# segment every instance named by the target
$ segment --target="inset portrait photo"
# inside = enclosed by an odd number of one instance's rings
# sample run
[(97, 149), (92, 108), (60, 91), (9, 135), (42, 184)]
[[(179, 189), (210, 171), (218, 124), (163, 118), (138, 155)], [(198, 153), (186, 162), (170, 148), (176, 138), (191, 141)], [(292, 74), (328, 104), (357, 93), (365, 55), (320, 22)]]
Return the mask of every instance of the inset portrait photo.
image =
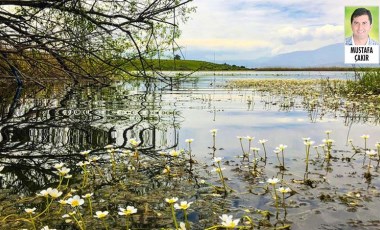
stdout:
[(362, 46), (369, 45), (379, 45), (379, 6), (345, 6), (345, 45), (355, 46), (356, 45)]
[(379, 6), (345, 6), (345, 23), (345, 64), (379, 64), (380, 57), (379, 52)]

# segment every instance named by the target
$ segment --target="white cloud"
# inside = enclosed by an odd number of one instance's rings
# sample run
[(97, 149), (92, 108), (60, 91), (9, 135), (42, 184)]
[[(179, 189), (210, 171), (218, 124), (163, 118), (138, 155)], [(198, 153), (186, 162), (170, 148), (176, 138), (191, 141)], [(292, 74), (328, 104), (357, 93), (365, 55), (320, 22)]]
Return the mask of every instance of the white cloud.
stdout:
[(305, 41), (311, 41), (324, 39), (325, 40), (332, 38), (340, 38), (341, 41), (343, 41), (342, 36), (345, 28), (341, 25), (332, 25), (328, 24), (326, 25), (317, 26), (309, 27), (304, 27), (298, 28), (300, 27), (289, 26), (279, 29), (278, 33), (279, 37), (282, 42), (282, 44), (289, 45)]
[[(363, 0), (359, 2), (355, 0), (335, 1), (319, 0), (205, 0), (195, 0), (192, 4), (197, 6), (197, 12), (193, 14), (187, 24), (179, 26), (183, 33), (178, 42), (189, 50), (193, 49), (205, 51), (209, 50), (212, 53), (225, 51), (225, 56), (235, 60), (251, 58), (252, 56), (259, 57), (300, 50), (310, 50), (336, 43), (342, 42), (344, 38), (344, 7), (351, 5), (378, 5), (378, 0)], [(252, 55), (253, 50), (256, 54)]]

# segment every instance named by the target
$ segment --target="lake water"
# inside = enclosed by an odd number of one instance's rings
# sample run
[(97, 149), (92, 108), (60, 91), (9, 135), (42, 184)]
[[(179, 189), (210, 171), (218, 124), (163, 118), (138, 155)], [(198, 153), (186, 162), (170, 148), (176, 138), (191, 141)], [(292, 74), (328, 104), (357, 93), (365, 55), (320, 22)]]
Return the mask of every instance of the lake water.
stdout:
[[(139, 83), (114, 82), (110, 87), (71, 87), (53, 86), (38, 92), (23, 90), (18, 100), (3, 97), (1, 105), (0, 160), (0, 189), (7, 190), (17, 187), (18, 193), (31, 194), (56, 180), (48, 170), (55, 161), (74, 162), (79, 152), (84, 150), (101, 148), (109, 144), (122, 148), (127, 145), (129, 139), (134, 138), (142, 141), (141, 150), (152, 151), (187, 148), (186, 139), (193, 138), (192, 151), (197, 161), (210, 167), (213, 163), (212, 156), (222, 157), (229, 186), (236, 191), (231, 197), (231, 212), (236, 216), (243, 215), (245, 208), (274, 209), (270, 196), (259, 196), (246, 191), (255, 189), (251, 183), (264, 184), (267, 178), (280, 177), (298, 192), (286, 200), (291, 204), (286, 217), (294, 229), (351, 229), (355, 224), (365, 229), (374, 229), (380, 221), (377, 212), (380, 201), (378, 171), (374, 172), (374, 178), (368, 182), (363, 176), (363, 156), (358, 156), (355, 161), (345, 162), (341, 158), (352, 156), (352, 149), (347, 140), (352, 139), (355, 146), (363, 147), (362, 134), (370, 135), (366, 146), (373, 149), (380, 138), (378, 118), (368, 117), (346, 120), (340, 110), (314, 111), (306, 111), (301, 98), (296, 96), (291, 107), (281, 107), (283, 96), (273, 95), (262, 92), (222, 88), (226, 82), (233, 79), (249, 78), (268, 79), (279, 78), (284, 79), (353, 79), (353, 73), (341, 72), (224, 72), (220, 73), (196, 73), (197, 78), (168, 90), (163, 83), (159, 83), (156, 88)], [(263, 154), (262, 145), (257, 142), (261, 139), (267, 139), (266, 148), (268, 156), (267, 164), (261, 176), (252, 181), (245, 178), (241, 164), (241, 159), (237, 158), (242, 152), (238, 136), (249, 136), (254, 137), (251, 147), (261, 147), (259, 154)], [(305, 167), (305, 148), (302, 138), (309, 137), (319, 146), (326, 137), (325, 130), (331, 130), (331, 139), (335, 140), (333, 154), (338, 159), (332, 160), (330, 168), (316, 159), (316, 152), (313, 148), (310, 155), (315, 164), (310, 167), (310, 177), (319, 181), (314, 189), (291, 181), (304, 179)], [(278, 163), (273, 150), (282, 143), (288, 146), (284, 154), (287, 171), (280, 171), (275, 167)], [(358, 205), (351, 207), (341, 202), (340, 198), (350, 192), (355, 192), (361, 196), (358, 200)], [(212, 154), (212, 138), (210, 130), (217, 129), (216, 142), (216, 151)], [(333, 198), (328, 201), (320, 199), (325, 193)], [(217, 174), (208, 179), (212, 182), (217, 182)], [(244, 149), (249, 146), (244, 141)]]

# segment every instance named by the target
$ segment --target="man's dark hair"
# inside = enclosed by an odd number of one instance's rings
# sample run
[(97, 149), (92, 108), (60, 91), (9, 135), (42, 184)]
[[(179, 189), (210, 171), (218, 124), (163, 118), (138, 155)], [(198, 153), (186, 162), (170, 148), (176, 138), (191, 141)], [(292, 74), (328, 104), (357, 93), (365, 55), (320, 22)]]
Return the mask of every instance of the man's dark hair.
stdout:
[(365, 8), (358, 8), (352, 13), (351, 18), (351, 25), (352, 23), (354, 18), (359, 17), (357, 16), (367, 15), (368, 15), (368, 17), (371, 25), (372, 23), (372, 15), (370, 11)]

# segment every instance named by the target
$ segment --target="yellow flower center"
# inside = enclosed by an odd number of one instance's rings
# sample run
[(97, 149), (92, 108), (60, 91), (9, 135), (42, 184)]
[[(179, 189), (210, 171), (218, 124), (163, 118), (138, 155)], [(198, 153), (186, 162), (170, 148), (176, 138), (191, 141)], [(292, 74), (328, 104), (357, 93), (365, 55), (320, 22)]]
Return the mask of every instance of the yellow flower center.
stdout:
[(79, 205), (79, 201), (77, 200), (73, 200), (71, 204), (73, 207), (74, 205), (74, 207)]

